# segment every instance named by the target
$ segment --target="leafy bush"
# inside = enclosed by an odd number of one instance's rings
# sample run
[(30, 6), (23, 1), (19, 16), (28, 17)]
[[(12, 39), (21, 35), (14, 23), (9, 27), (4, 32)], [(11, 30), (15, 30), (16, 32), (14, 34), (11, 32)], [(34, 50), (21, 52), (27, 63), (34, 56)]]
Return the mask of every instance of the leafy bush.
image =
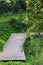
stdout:
[(10, 11), (11, 12), (17, 12), (21, 10), (26, 10), (26, 6), (25, 1), (21, 0), (17, 0), (19, 1), (15, 0), (17, 1), (10, 0), (10, 3), (9, 3), (4, 0), (0, 1), (0, 13), (6, 13)]
[(42, 38), (43, 40), (42, 36), (37, 38), (36, 36), (31, 36), (27, 38), (24, 44), (24, 50), (26, 53), (26, 55), (29, 55), (34, 57), (35, 58), (41, 57), (40, 56), (43, 46), (43, 44), (41, 44), (41, 40), (43, 43)]
[(6, 1), (2, 0), (1, 2), (0, 0), (0, 13), (5, 13), (9, 11), (9, 5)]
[(23, 32), (26, 31), (26, 30), (28, 26), (20, 21), (21, 20), (17, 20), (13, 18), (12, 18), (8, 21), (9, 23), (9, 24), (13, 26), (13, 28), (19, 31), (19, 32)]

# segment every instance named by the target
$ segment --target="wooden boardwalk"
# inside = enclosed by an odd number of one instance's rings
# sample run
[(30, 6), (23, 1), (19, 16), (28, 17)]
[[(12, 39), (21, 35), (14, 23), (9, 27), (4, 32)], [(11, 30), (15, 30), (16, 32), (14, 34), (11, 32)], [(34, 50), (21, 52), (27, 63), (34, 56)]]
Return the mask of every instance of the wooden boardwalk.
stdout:
[(0, 60), (26, 60), (24, 52), (22, 48), (23, 43), (25, 42), (26, 36), (24, 33), (17, 33), (19, 34), (13, 33), (9, 38), (7, 42), (6, 43), (3, 48), (3, 52), (0, 52)]

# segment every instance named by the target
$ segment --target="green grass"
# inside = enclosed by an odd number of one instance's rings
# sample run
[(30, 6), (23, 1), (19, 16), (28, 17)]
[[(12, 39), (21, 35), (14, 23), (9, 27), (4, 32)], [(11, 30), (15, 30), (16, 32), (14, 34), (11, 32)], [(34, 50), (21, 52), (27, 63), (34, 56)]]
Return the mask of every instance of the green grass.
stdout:
[(24, 12), (19, 12), (17, 13), (10, 13), (4, 14), (0, 14), (0, 22), (6, 22), (7, 21), (11, 18), (20, 19), (20, 15), (21, 17), (21, 18), (25, 16), (26, 13)]
[(0, 15), (0, 22), (4, 22), (9, 20), (9, 18), (14, 18), (18, 19), (19, 15), (18, 14), (14, 14), (10, 13), (11, 14), (4, 14)]
[[(3, 46), (9, 37), (12, 33), (17, 33), (17, 30), (16, 30), (12, 27), (13, 26), (8, 23), (10, 22), (6, 22), (11, 18), (14, 18), (18, 20), (19, 18), (20, 20), (20, 16), (24, 15), (22, 16), (26, 15), (22, 13), (21, 14), (19, 13), (17, 14), (6, 14), (0, 15), (0, 53), (3, 49)], [(35, 56), (30, 55), (29, 52), (29, 47), (30, 41), (28, 39), (28, 41), (24, 43), (24, 49), (26, 57), (26, 61), (25, 62), (19, 61), (10, 61), (6, 62), (0, 61), (0, 65), (33, 65), (33, 63), (40, 62), (42, 61), (39, 61), (39, 58), (38, 60), (33, 57)], [(36, 65), (35, 63), (34, 65)]]

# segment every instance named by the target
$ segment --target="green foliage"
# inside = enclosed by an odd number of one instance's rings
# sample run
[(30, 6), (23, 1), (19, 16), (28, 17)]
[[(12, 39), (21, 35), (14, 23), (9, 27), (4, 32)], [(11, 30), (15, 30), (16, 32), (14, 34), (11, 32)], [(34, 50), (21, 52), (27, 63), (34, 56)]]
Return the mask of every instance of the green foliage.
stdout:
[(1, 2), (0, 0), (0, 13), (5, 13), (9, 11), (9, 5), (6, 1), (2, 0)]
[[(23, 48), (24, 46), (24, 49), (26, 57), (26, 62), (19, 62), (21, 61), (17, 62), (10, 61), (3, 63), (5, 62), (0, 61), (0, 65), (11, 65), (9, 64), (14, 65), (23, 65), (21, 64), (26, 65), (38, 65), (38, 61), (39, 62), (43, 61), (43, 54), (42, 56), (43, 50), (43, 36), (38, 36), (40, 35), (36, 36), (30, 36), (29, 33), (32, 32), (40, 32), (38, 33), (43, 32), (43, 7), (39, 0), (8, 0), (11, 2), (7, 2), (7, 0), (0, 0), (0, 51), (2, 51), (3, 46), (11, 34), (11, 33), (15, 33), (19, 32), (17, 33), (23, 32), (27, 32), (25, 33), (29, 35), (27, 35), (28, 37), (25, 42)], [(5, 13), (7, 14), (4, 14)]]
[(26, 31), (26, 30), (28, 26), (20, 21), (21, 20), (17, 20), (13, 18), (12, 17), (9, 21), (8, 20), (9, 24), (13, 26), (13, 28), (19, 32), (23, 32)]
[(34, 57), (32, 58), (38, 59), (40, 57), (41, 59), (40, 55), (41, 56), (43, 45), (43, 43), (41, 44), (43, 37), (43, 36), (31, 36), (27, 38), (24, 44), (24, 50), (26, 55), (29, 56), (27, 55)]
[(27, 18), (28, 18), (26, 22), (28, 22), (26, 23), (30, 25), (31, 22), (31, 26), (29, 27), (28, 28), (26, 33), (28, 34), (28, 33), (32, 31), (35, 32), (41, 32), (43, 29), (43, 25), (42, 27), (43, 23), (42, 20), (43, 22), (43, 12), (41, 10), (41, 4), (39, 0), (38, 1), (34, 0), (30, 0), (29, 2), (28, 0), (28, 4), (27, 9), (28, 7), (27, 12)]
[(21, 0), (16, 1), (18, 0), (14, 1), (15, 0), (10, 0), (10, 3), (9, 3), (4, 0), (3, 0), (1, 1), (0, 2), (0, 13), (4, 13), (11, 12), (14, 12), (12, 13), (17, 12), (21, 10), (26, 10), (26, 6), (25, 1)]

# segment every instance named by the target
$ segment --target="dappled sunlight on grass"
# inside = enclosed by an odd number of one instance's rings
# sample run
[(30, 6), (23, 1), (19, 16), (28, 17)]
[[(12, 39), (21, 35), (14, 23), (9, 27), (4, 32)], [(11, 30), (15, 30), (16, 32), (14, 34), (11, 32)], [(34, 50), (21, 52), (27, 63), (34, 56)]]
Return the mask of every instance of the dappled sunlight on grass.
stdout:
[(20, 19), (21, 14), (23, 16), (26, 14), (22, 12), (21, 13), (19, 12), (17, 13), (11, 13), (3, 14), (1, 15), (0, 13), (0, 22), (5, 22), (9, 20), (11, 18)]
[(0, 39), (0, 43), (4, 44), (6, 42), (4, 40)]
[(13, 17), (13, 18), (17, 18), (15, 14), (6, 14), (8, 15), (4, 15), (0, 16), (0, 22), (5, 22), (9, 20), (9, 19)]
[(0, 52), (3, 51), (3, 47), (5, 43), (5, 40), (1, 39), (0, 40)]

